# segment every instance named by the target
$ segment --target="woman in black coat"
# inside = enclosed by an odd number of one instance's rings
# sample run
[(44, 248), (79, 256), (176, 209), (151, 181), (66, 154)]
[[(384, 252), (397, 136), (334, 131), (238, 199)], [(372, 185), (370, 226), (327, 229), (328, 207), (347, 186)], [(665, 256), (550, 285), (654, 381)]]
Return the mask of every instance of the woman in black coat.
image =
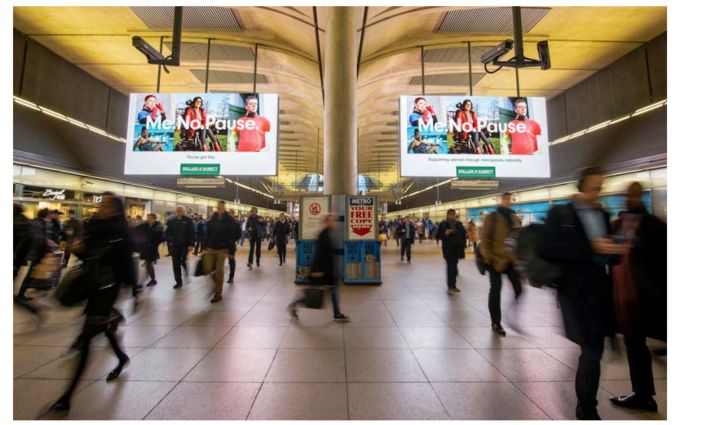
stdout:
[(76, 343), (80, 352), (79, 362), (73, 378), (65, 393), (53, 404), (52, 409), (67, 412), (70, 408), (70, 400), (86, 366), (90, 352), (90, 345), (93, 338), (101, 333), (105, 334), (119, 361), (118, 366), (106, 376), (107, 381), (115, 380), (129, 361), (127, 354), (120, 348), (115, 334), (119, 324), (124, 318), (113, 306), (119, 294), (120, 286), (123, 282), (135, 286), (136, 274), (131, 255), (131, 247), (129, 230), (122, 202), (112, 192), (104, 192), (102, 196), (102, 201), (96, 213), (86, 225), (82, 246), (77, 255), (83, 262), (92, 287), (84, 313), (86, 317), (82, 331)]
[(286, 247), (288, 240), (288, 235), (290, 231), (290, 227), (289, 223), (285, 220), (285, 215), (282, 213), (279, 219), (274, 223), (273, 232), (273, 236), (274, 242), (276, 246), (279, 258), (279, 266), (283, 265), (286, 260)]

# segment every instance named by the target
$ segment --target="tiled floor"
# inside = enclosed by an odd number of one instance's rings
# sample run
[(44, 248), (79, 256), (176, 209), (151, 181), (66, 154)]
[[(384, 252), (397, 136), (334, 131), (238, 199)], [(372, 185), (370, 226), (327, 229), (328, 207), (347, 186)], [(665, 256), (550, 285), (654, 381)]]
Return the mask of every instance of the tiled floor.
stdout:
[[(470, 256), (460, 266), (460, 294), (449, 296), (445, 290), (445, 265), (437, 247), (431, 243), (415, 244), (412, 264), (401, 263), (393, 242), (384, 250), (382, 286), (342, 287), (341, 307), (353, 320), (348, 324), (333, 323), (329, 304), (325, 310), (299, 310), (300, 321), (292, 321), (285, 308), (299, 290), (293, 283), (293, 244), (285, 267), (278, 268), (274, 252), (263, 251), (262, 267), (249, 272), (245, 267), (246, 247), (238, 248), (238, 268), (234, 285), (225, 284), (224, 301), (213, 306), (209, 302), (212, 286), (206, 278), (194, 278), (179, 291), (172, 289), (170, 258), (160, 260), (157, 268), (159, 285), (145, 290), (138, 310), (134, 311), (131, 298), (122, 298), (120, 306), (127, 316), (127, 323), (118, 331), (131, 362), (117, 381), (106, 384), (105, 376), (117, 363), (104, 337), (95, 339), (89, 365), (78, 388), (69, 415), (47, 413), (48, 406), (63, 392), (77, 356), (67, 352), (82, 323), (81, 310), (54, 308), (40, 328), (34, 317), (16, 308), (14, 315), (14, 419), (23, 419), (574, 419), (575, 396), (573, 380), (578, 348), (564, 338), (553, 292), (527, 287), (519, 302), (514, 305), (510, 285), (504, 285), (502, 307), (508, 337), (502, 338), (491, 333), (487, 308), (488, 281), (477, 272)], [(625, 354), (608, 349), (603, 359), (601, 387), (598, 394), (600, 415), (605, 419), (662, 419), (666, 417), (666, 358), (653, 359), (659, 414), (651, 414), (617, 408), (606, 399), (631, 391)]]

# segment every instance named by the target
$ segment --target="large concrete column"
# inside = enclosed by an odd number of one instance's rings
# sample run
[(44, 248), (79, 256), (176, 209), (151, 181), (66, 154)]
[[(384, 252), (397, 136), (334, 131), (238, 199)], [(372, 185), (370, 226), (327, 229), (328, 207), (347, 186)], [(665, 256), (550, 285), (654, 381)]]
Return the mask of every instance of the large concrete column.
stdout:
[(358, 38), (356, 32), (357, 19), (355, 7), (330, 7), (326, 26), (324, 76), (325, 103), (324, 156), (324, 193), (334, 195), (355, 195), (357, 191), (357, 111), (356, 98)]

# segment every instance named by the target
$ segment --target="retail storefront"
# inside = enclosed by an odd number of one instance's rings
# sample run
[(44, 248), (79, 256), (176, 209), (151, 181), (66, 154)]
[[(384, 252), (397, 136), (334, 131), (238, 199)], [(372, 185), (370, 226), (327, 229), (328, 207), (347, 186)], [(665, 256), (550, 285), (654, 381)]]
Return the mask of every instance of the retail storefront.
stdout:
[[(121, 197), (124, 202), (127, 214), (132, 218), (139, 216), (144, 218), (149, 213), (158, 214), (160, 221), (164, 220), (167, 212), (174, 212), (177, 205), (184, 206), (187, 214), (197, 214), (207, 218), (216, 208), (218, 199), (200, 197), (189, 194), (142, 186), (128, 184), (19, 164), (13, 164), (13, 202), (23, 206), (27, 217), (34, 218), (39, 210), (45, 208), (62, 211), (66, 215), (69, 210), (74, 210), (79, 218), (89, 218), (102, 200), (102, 193), (110, 191)], [(252, 205), (229, 203), (225, 206), (241, 215), (247, 215)], [(269, 217), (277, 216), (281, 211), (259, 208), (260, 214)]]

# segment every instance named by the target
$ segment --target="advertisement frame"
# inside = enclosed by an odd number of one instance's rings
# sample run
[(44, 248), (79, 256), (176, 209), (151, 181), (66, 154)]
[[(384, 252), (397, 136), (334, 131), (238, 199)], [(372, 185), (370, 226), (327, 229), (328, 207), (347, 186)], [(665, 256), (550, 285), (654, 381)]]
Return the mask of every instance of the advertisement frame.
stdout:
[[(352, 195), (346, 197), (346, 202), (345, 227), (346, 231), (344, 241), (377, 241), (379, 229), (379, 208), (378, 197), (374, 195)], [(350, 237), (351, 233), (350, 228), (350, 200), (357, 198), (373, 198), (373, 233), (374, 235), (372, 239), (365, 238), (351, 239)]]
[(331, 201), (331, 195), (301, 195), (299, 201), (300, 202), (299, 209), (299, 240), (317, 240), (317, 238), (305, 238), (303, 232), (306, 221), (304, 215), (306, 211), (305, 202), (309, 199), (326, 199), (327, 208), (326, 209), (326, 214), (329, 212), (332, 206)]

